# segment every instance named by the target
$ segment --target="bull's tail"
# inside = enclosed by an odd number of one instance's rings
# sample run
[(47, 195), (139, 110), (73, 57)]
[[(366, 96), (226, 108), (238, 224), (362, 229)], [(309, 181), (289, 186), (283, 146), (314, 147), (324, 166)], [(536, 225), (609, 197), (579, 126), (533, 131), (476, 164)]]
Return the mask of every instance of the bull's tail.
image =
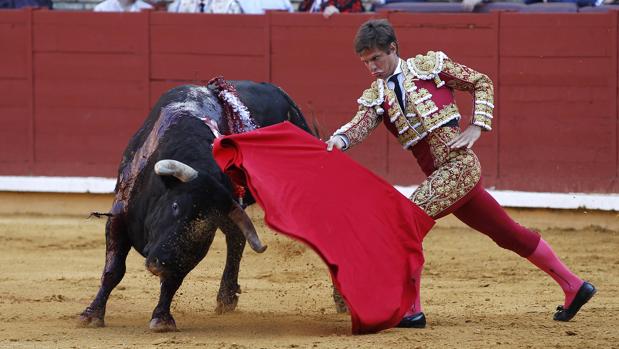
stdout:
[(288, 115), (288, 120), (294, 124), (300, 127), (317, 138), (321, 139), (320, 133), (319, 124), (316, 118), (312, 115), (312, 129), (308, 126), (307, 122), (300, 109), (288, 94), (284, 90), (279, 87), (277, 87), (289, 104), (290, 108)]

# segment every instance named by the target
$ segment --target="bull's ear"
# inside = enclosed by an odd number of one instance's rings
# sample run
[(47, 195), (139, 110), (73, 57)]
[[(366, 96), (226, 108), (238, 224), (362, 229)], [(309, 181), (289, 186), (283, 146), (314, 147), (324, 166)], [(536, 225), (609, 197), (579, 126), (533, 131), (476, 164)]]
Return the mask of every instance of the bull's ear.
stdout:
[(154, 168), (156, 174), (162, 176), (173, 176), (183, 182), (190, 182), (198, 176), (198, 172), (190, 166), (179, 161), (168, 159), (158, 161), (155, 165)]

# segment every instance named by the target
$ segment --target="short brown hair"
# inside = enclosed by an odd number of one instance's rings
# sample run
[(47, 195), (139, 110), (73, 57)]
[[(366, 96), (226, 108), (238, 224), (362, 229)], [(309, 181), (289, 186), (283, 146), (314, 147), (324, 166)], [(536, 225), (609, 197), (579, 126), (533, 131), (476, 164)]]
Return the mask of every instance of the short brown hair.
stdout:
[(392, 42), (396, 44), (396, 52), (398, 51), (399, 47), (394, 29), (386, 19), (373, 19), (367, 21), (361, 25), (356, 34), (354, 42), (355, 51), (358, 55), (365, 50), (377, 48), (385, 52), (389, 52), (389, 48)]

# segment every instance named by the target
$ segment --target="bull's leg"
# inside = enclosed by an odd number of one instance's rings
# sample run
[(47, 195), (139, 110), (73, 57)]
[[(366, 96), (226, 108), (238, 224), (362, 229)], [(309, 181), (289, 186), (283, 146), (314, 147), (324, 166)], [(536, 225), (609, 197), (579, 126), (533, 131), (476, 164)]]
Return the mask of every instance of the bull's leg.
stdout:
[(196, 231), (195, 236), (201, 237), (196, 240), (187, 240), (190, 246), (179, 247), (172, 255), (168, 255), (171, 261), (184, 261), (185, 263), (178, 264), (172, 263), (164, 263), (156, 257), (152, 256), (147, 257), (147, 268), (156, 275), (160, 276), (160, 292), (159, 301), (153, 312), (150, 324), (150, 329), (155, 332), (168, 332), (177, 330), (175, 321), (170, 311), (171, 304), (175, 294), (181, 285), (187, 274), (204, 258), (212, 243), (215, 235), (216, 226), (204, 230), (199, 233)]
[(104, 270), (101, 279), (101, 286), (95, 298), (92, 302), (81, 314), (78, 321), (81, 326), (103, 327), (107, 300), (112, 291), (122, 279), (126, 270), (126, 258), (131, 246), (130, 242), (126, 234), (125, 226), (122, 217), (114, 216), (108, 219), (106, 226), (106, 258)]
[(232, 311), (236, 308), (238, 301), (238, 295), (242, 292), (238, 283), (238, 276), (242, 254), (245, 246), (246, 241), (241, 231), (233, 224), (225, 224), (220, 227), (226, 236), (227, 252), (226, 265), (223, 273), (217, 298), (217, 306), (215, 312), (219, 314)]
[(170, 311), (171, 302), (176, 292), (181, 285), (186, 274), (180, 276), (176, 275), (173, 277), (160, 277), (161, 282), (159, 302), (153, 312), (150, 324), (150, 329), (155, 332), (164, 332), (177, 331), (175, 321)]
[(336, 285), (332, 285), (333, 291), (333, 297), (336, 308), (336, 312), (339, 313), (348, 313), (348, 308), (342, 296), (339, 291), (335, 286)]

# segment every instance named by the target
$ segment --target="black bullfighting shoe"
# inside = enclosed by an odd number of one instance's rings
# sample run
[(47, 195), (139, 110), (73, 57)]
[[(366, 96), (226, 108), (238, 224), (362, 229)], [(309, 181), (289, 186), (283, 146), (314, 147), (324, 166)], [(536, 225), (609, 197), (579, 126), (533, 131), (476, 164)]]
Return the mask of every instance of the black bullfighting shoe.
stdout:
[(425, 316), (423, 312), (421, 312), (417, 314), (404, 317), (396, 327), (401, 328), (425, 328), (426, 326), (426, 320)]
[(569, 321), (575, 316), (582, 306), (590, 300), (596, 292), (596, 288), (590, 283), (585, 281), (581, 286), (578, 291), (575, 297), (569, 307), (565, 308), (561, 305), (557, 306), (557, 311), (554, 315), (553, 319), (557, 321)]

